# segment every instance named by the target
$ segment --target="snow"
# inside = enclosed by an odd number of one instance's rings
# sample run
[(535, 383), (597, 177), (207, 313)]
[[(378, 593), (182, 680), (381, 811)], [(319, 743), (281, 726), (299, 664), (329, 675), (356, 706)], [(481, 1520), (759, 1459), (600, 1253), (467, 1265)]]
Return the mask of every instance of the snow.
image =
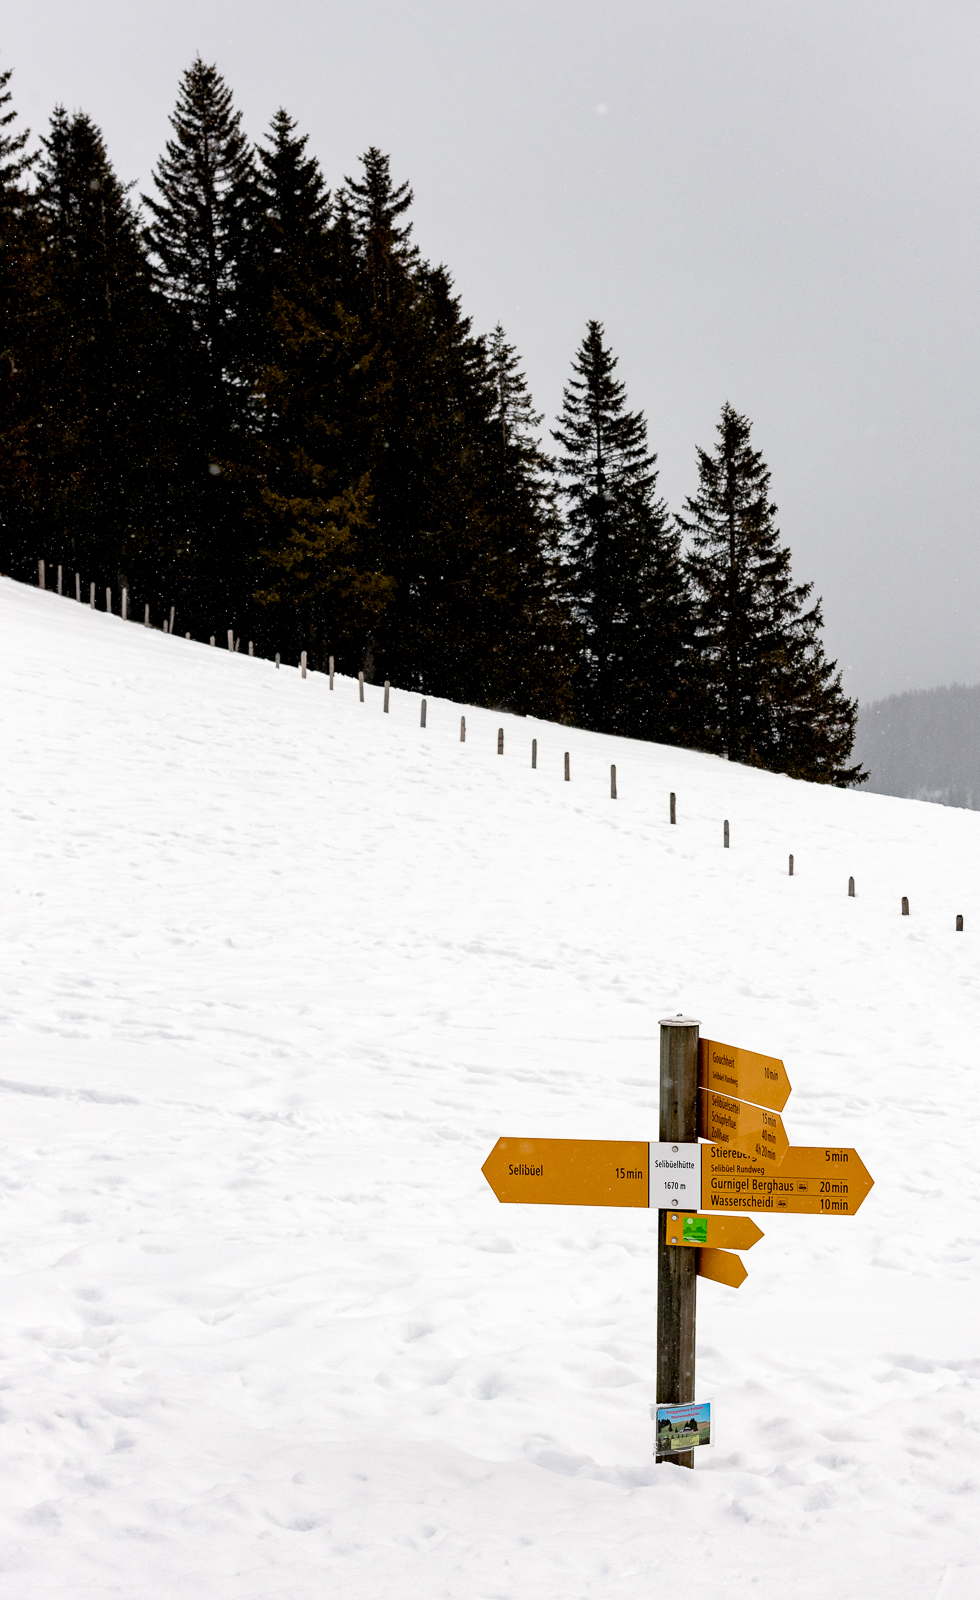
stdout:
[[(979, 1213), (976, 1157), (980, 815), (884, 797), (831, 791), (704, 757), (430, 700), (425, 731), (415, 697), (337, 682), (160, 633), (0, 579), (3, 846), (0, 1104), (3, 1294), (0, 1303), (0, 1587), (5, 1598), (433, 1600), (665, 1596), (975, 1600), (980, 1593)], [(764, 1217), (742, 1289), (699, 1283), (698, 1396), (714, 1399), (718, 1442), (690, 1472), (653, 1464), (656, 1214), (638, 1210), (499, 1206), (479, 1170), (498, 1135), (657, 1138), (658, 1019), (684, 1011), (712, 1037), (783, 1058), (794, 1090), (783, 1116), (792, 1142), (854, 1144), (877, 1182), (856, 1218)]]

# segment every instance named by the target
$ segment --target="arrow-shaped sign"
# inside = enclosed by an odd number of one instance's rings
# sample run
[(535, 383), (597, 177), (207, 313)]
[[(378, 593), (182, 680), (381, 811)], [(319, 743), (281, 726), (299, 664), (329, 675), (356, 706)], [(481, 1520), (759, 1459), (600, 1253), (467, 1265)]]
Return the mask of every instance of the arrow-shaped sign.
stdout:
[[(649, 1146), (648, 1142), (500, 1138), (481, 1169), (499, 1201), (506, 1203), (563, 1204), (629, 1207), (649, 1207)], [(697, 1196), (692, 1193), (691, 1204), (697, 1205)]]
[(700, 1248), (697, 1254), (697, 1271), (698, 1275), (723, 1283), (737, 1289), (748, 1275), (740, 1257), (725, 1250), (710, 1248)]
[(749, 1249), (764, 1236), (762, 1231), (750, 1217), (716, 1215), (702, 1215), (675, 1212), (666, 1214), (666, 1239), (668, 1244), (684, 1247), (710, 1247), (734, 1250)]
[(701, 1135), (714, 1143), (756, 1158), (771, 1169), (781, 1163), (790, 1147), (779, 1113), (703, 1088), (699, 1093), (699, 1124)]
[(743, 1101), (748, 1101), (776, 1112), (781, 1112), (792, 1090), (782, 1061), (701, 1037), (699, 1041), (698, 1082), (700, 1087)]
[(704, 1146), (702, 1153), (702, 1208), (726, 1211), (747, 1210), (828, 1215), (854, 1215), (869, 1193), (874, 1181), (853, 1148), (831, 1147), (790, 1147), (781, 1164), (774, 1170), (757, 1160), (714, 1146)]

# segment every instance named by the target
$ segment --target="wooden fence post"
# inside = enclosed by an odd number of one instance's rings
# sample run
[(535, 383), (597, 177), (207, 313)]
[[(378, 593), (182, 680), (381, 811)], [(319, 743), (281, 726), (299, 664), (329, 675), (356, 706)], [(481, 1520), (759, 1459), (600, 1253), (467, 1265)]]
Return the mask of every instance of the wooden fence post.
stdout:
[(532, 738), (531, 761), (531, 765), (532, 769), (536, 769), (537, 761), (537, 742), (536, 738)]
[(617, 791), (616, 768), (615, 764), (613, 764), (610, 769), (611, 777), (611, 797), (613, 800), (617, 799)]
[(793, 876), (794, 874), (794, 858), (793, 854), (789, 854), (789, 871), (788, 875)]
[(252, 640), (249, 640), (248, 645), (248, 653), (250, 657), (254, 657), (254, 645)]
[(904, 896), (903, 895), (901, 905), (901, 913), (904, 917), (909, 915), (909, 902), (908, 897)]
[(329, 690), (332, 692), (334, 688), (334, 656), (330, 654), (328, 663), (329, 669)]
[(730, 837), (729, 822), (726, 818), (723, 825), (723, 847), (727, 849), (730, 847)]
[(121, 592), (121, 616), (124, 621), (128, 620), (128, 588), (123, 586)]
[(676, 797), (674, 792), (670, 792), (669, 816), (670, 824), (676, 824)]
[(173, 604), (170, 609), (169, 624), (168, 632), (172, 635), (174, 631), (175, 607)]
[(81, 603), (81, 586), (80, 573), (76, 572), (75, 577), (75, 595), (77, 603)]
[(358, 675), (359, 687), (359, 696), (360, 702), (364, 703), (364, 674), (361, 670)]
[(43, 559), (39, 559), (38, 564), (38, 587), (42, 590), (46, 588), (45, 571), (45, 563)]
[(57, 594), (62, 597), (62, 565), (58, 563), (57, 570)]
[(214, 647), (216, 644), (216, 636), (210, 636), (209, 642), (211, 647)]
[(107, 613), (112, 613), (112, 604), (111, 587), (106, 587), (106, 609)]
[(238, 654), (240, 647), (240, 636), (234, 638), (234, 652)]
[(855, 881), (853, 876), (850, 876), (848, 882), (848, 897), (855, 897)]
[(144, 627), (150, 627), (150, 610), (149, 603), (146, 601), (144, 609)]
[(384, 680), (384, 689), (383, 712), (387, 714), (389, 711), (389, 702), (390, 684), (389, 680)]
[(189, 631), (184, 634), (185, 640), (190, 640), (191, 636), (190, 632)]
[(300, 664), (301, 676), (304, 680), (307, 675), (307, 652), (303, 650), (300, 657)]
[(502, 727), (498, 729), (497, 748), (498, 755), (503, 755), (504, 751), (504, 729)]
[(426, 728), (427, 703), (425, 699), (421, 699), (420, 728)]
[[(695, 1400), (695, 1365), (697, 1250), (675, 1248), (667, 1243), (667, 1212), (660, 1209), (658, 1223), (657, 1404), (684, 1404)], [(660, 1091), (659, 1140), (690, 1144), (697, 1141), (697, 1090), (699, 1025), (696, 1020), (680, 1016), (660, 1022)], [(669, 1461), (679, 1466), (693, 1468), (693, 1451), (657, 1456), (658, 1463)]]
[(460, 721), (460, 742), (465, 742), (466, 734), (466, 722), (465, 715), (462, 715)]
[(956, 914), (955, 931), (960, 932), (964, 931), (964, 923), (962, 914)]
[(90, 584), (90, 596), (89, 603), (90, 609), (95, 609), (95, 600), (96, 586), (93, 580)]
[(275, 658), (275, 665), (276, 669), (280, 669), (280, 653), (276, 651)]
[(564, 779), (566, 782), (570, 781), (570, 757), (568, 752), (564, 752)]

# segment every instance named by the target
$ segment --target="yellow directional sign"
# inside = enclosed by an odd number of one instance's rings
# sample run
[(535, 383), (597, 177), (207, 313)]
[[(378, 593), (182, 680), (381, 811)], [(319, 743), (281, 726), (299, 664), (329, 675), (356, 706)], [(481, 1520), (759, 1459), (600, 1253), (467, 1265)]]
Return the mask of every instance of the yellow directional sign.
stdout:
[(748, 1101), (776, 1112), (781, 1112), (792, 1090), (782, 1061), (701, 1037), (699, 1041), (698, 1083), (700, 1087), (743, 1101)]
[(780, 1164), (789, 1148), (789, 1143), (780, 1115), (761, 1106), (702, 1088), (699, 1092), (699, 1129), (703, 1137), (715, 1143), (757, 1158), (770, 1168)]
[(740, 1257), (722, 1249), (703, 1248), (698, 1250), (697, 1265), (697, 1274), (722, 1283), (737, 1289), (748, 1275)]
[(790, 1147), (781, 1164), (774, 1170), (760, 1161), (716, 1146), (705, 1146), (702, 1152), (702, 1208), (725, 1211), (747, 1210), (828, 1215), (854, 1215), (869, 1192), (874, 1182), (854, 1148), (836, 1147)]
[(680, 1213), (666, 1213), (666, 1240), (669, 1245), (696, 1247), (714, 1247), (732, 1250), (748, 1249), (764, 1236), (762, 1231), (750, 1217)]
[(649, 1143), (636, 1141), (615, 1141), (499, 1138), (481, 1170), (499, 1201), (506, 1203), (564, 1204), (647, 1208), (649, 1204)]

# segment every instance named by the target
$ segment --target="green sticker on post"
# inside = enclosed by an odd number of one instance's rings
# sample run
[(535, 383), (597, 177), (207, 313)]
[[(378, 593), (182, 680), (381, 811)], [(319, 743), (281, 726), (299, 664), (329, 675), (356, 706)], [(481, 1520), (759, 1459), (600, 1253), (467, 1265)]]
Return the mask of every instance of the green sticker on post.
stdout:
[(683, 1239), (685, 1243), (707, 1244), (707, 1217), (691, 1216), (685, 1216), (683, 1220)]

